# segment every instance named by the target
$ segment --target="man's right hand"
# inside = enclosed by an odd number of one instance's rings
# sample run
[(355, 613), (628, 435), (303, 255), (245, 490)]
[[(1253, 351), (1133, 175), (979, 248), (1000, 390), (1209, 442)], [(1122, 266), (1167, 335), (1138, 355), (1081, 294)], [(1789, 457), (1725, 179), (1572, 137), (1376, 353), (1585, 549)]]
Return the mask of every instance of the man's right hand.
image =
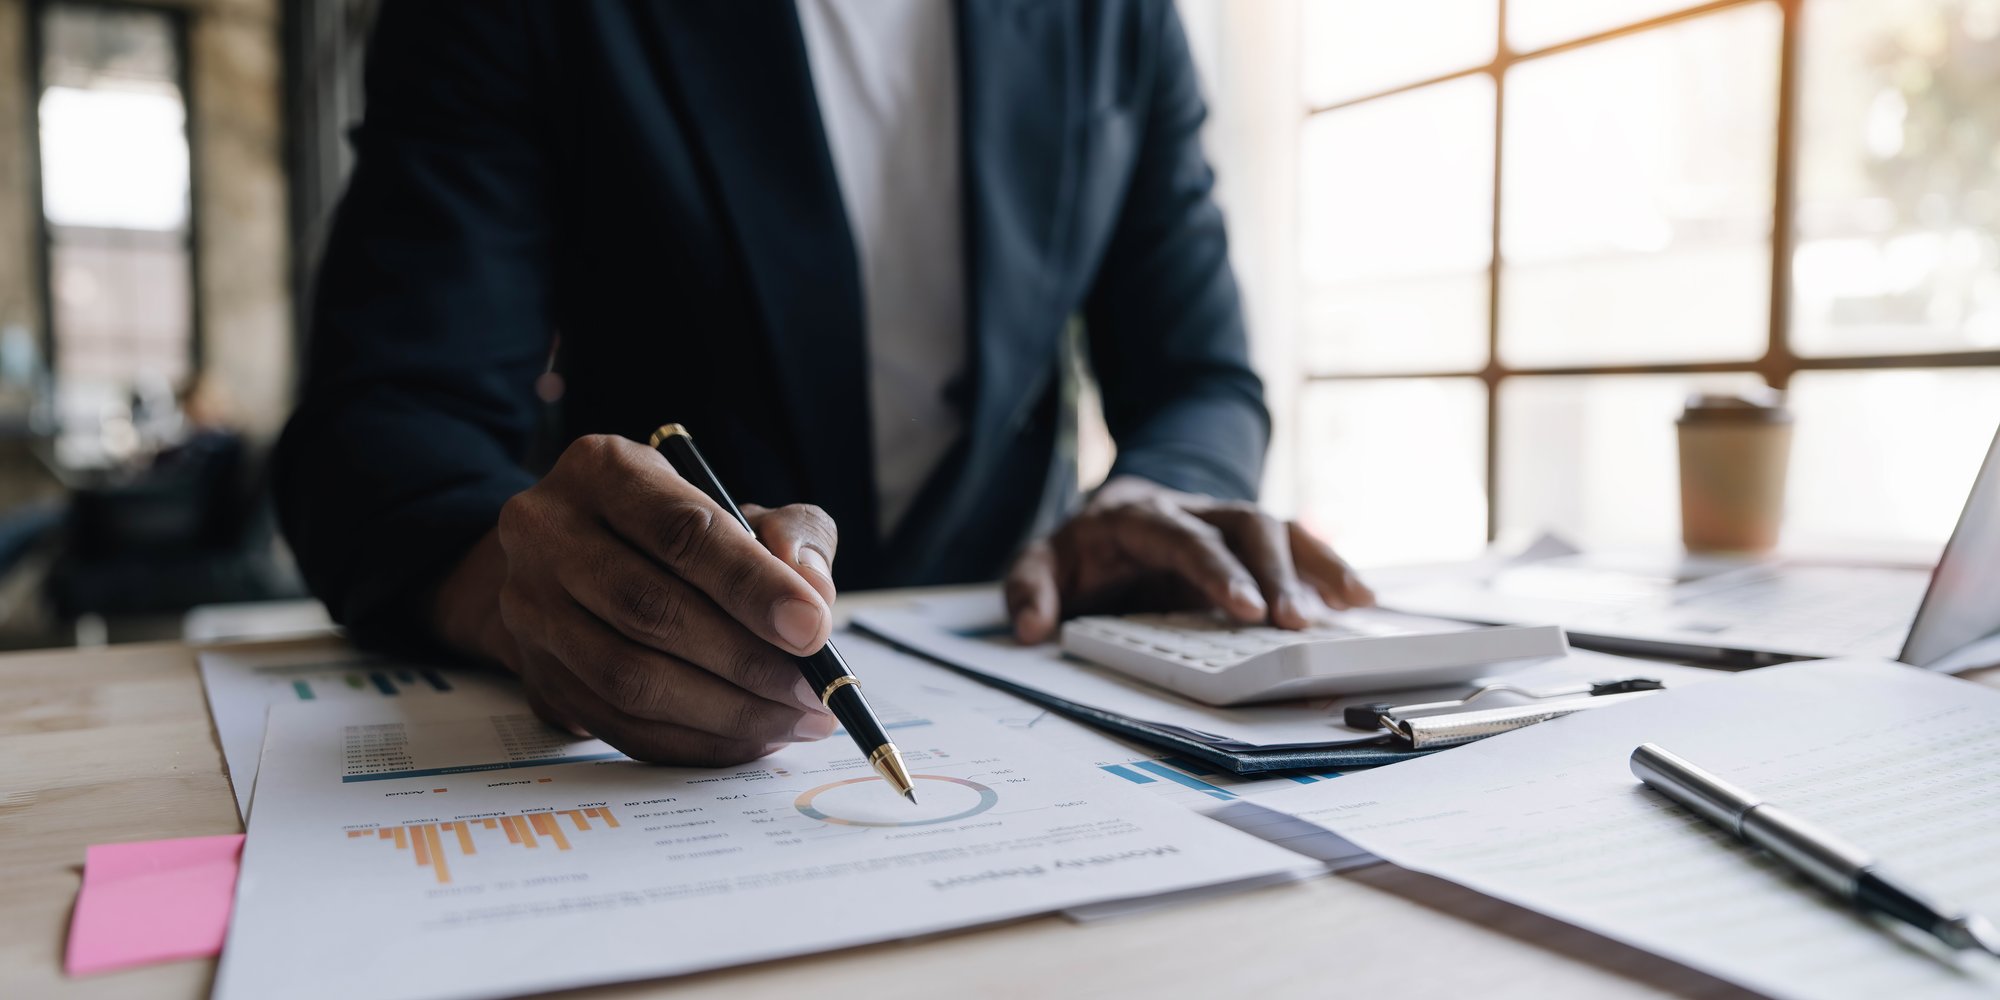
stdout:
[(541, 482), (506, 502), (497, 525), (457, 566), (436, 595), (433, 618), (447, 643), (508, 665), (520, 675), (537, 712), (553, 724), (598, 737), (636, 759), (713, 767), (752, 760), (793, 741), (825, 739), (838, 725), (800, 674), (792, 656), (814, 653), (829, 639), (834, 588), (829, 572), (838, 537), (832, 520), (818, 507), (742, 508), (758, 534), (755, 539), (654, 450), (620, 437), (600, 434), (575, 441)]

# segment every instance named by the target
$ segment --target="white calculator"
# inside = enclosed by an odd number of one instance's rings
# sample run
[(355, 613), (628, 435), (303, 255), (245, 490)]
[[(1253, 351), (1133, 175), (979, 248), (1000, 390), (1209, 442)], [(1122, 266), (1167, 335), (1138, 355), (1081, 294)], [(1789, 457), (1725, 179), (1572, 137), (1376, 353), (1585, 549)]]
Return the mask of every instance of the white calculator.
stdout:
[(1299, 631), (1232, 624), (1217, 614), (1203, 612), (1080, 617), (1065, 623), (1060, 636), (1064, 652), (1214, 706), (1445, 685), (1500, 675), (1534, 661), (1566, 655), (1569, 644), (1559, 626), (1484, 626), (1359, 608)]

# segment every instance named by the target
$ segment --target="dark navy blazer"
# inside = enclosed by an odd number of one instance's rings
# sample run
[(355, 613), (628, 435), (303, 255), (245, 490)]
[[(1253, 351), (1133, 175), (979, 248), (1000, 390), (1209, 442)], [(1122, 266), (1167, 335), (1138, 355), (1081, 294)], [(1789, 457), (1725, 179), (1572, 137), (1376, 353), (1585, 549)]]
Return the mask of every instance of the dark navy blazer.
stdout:
[(1249, 368), (1240, 305), (1197, 131), (1206, 113), (1182, 28), (1170, 0), (958, 0), (969, 374), (955, 395), (968, 428), (893, 538), (877, 537), (860, 275), (793, 5), (785, 0), (393, 0), (382, 6), (367, 65), (367, 115), (353, 136), (358, 159), (319, 272), (305, 389), (277, 454), (276, 491), (285, 529), (313, 591), (362, 636), (412, 629), (422, 595), (494, 523), (503, 501), (535, 481), (524, 462), (545, 414), (534, 388), (558, 342), (560, 440), (597, 432), (642, 438), (663, 421), (688, 424), (739, 501), (819, 503), (843, 526), (835, 572), (844, 588), (992, 579), (1023, 540), (1045, 494), (1075, 488), (1055, 467), (1065, 327), (1080, 315), (1121, 472), (1224, 498), (1253, 498), (1269, 433), (1260, 384)]

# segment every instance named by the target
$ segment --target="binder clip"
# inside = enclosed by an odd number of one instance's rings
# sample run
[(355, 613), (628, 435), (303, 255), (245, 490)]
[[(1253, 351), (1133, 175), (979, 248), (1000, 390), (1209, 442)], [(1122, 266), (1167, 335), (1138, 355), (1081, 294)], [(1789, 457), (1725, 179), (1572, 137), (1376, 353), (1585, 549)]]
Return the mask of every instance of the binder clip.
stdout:
[[(1666, 689), (1664, 683), (1650, 678), (1632, 678), (1535, 691), (1500, 682), (1478, 688), (1461, 699), (1397, 706), (1385, 702), (1346, 707), (1342, 719), (1348, 727), (1361, 730), (1382, 729), (1409, 742), (1412, 749), (1435, 749), (1458, 745), (1580, 711), (1611, 705)], [(1528, 699), (1526, 704), (1470, 708), (1478, 702), (1503, 694)]]

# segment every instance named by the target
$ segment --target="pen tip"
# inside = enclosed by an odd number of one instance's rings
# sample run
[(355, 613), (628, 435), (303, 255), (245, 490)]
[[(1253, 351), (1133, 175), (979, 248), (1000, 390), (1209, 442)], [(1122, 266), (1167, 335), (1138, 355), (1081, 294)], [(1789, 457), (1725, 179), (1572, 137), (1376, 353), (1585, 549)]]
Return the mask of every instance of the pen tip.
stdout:
[(871, 756), (871, 762), (876, 772), (898, 793), (915, 803), (914, 782), (908, 771), (900, 754), (892, 744), (884, 743)]
[(1996, 932), (1994, 926), (1982, 917), (1975, 915), (1968, 915), (1951, 922), (1962, 932), (1965, 944), (2000, 958), (2000, 932)]

